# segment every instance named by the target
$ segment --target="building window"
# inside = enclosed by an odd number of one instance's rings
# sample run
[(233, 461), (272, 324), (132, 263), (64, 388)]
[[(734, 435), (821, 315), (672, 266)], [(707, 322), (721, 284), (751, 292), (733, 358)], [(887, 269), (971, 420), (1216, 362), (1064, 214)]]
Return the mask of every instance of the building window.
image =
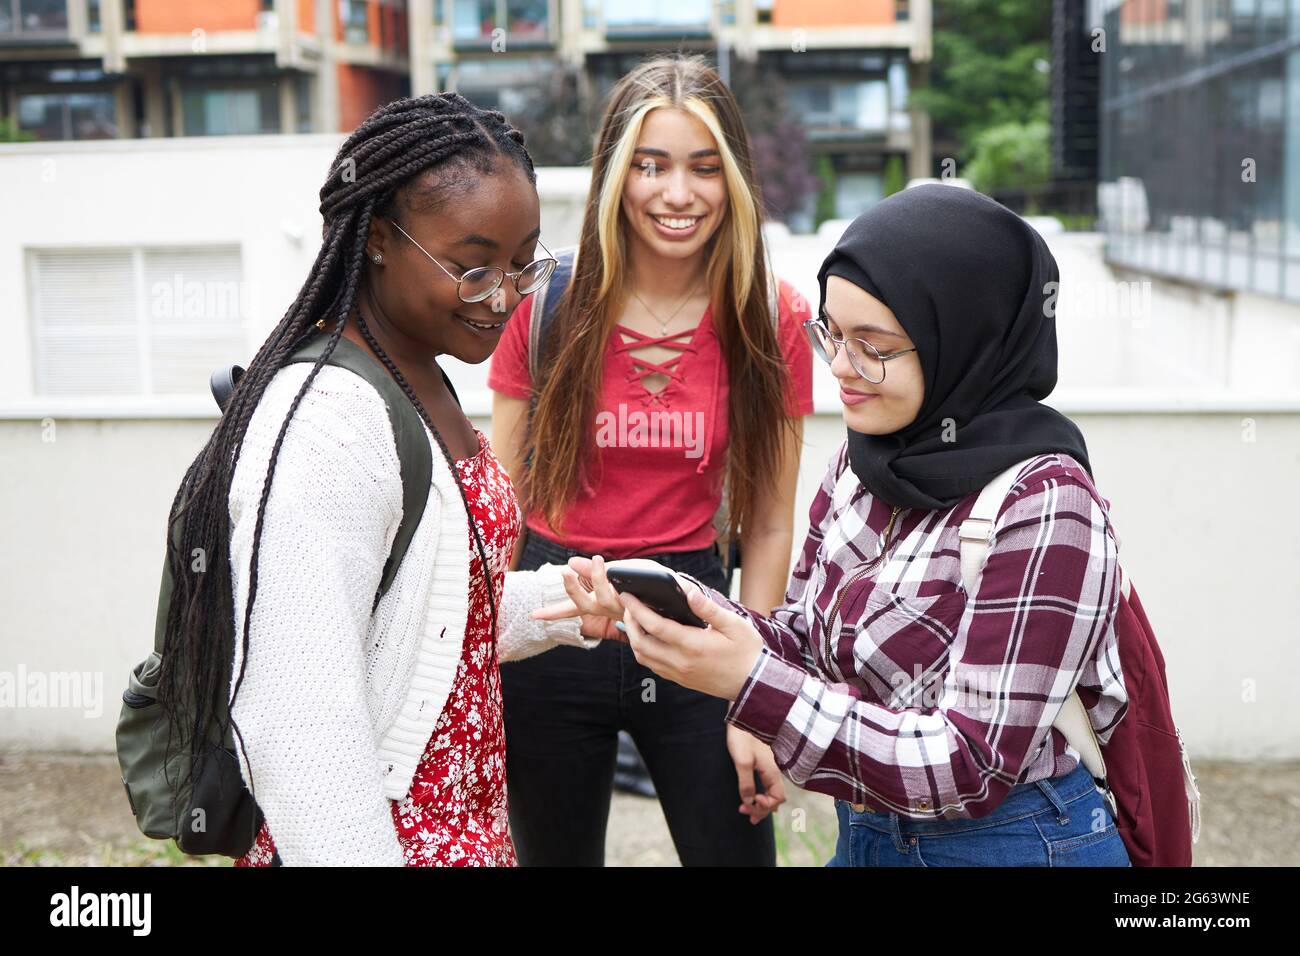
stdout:
[(619, 32), (633, 32), (652, 31), (658, 33), (686, 30), (692, 33), (708, 30), (711, 19), (712, 7), (710, 0), (605, 0), (605, 22), (607, 29)]
[(895, 0), (895, 19), (899, 22), (907, 22), (910, 18), (910, 0)]
[(544, 42), (549, 39), (548, 0), (453, 0), (453, 37), (457, 40), (489, 40), (496, 29), (504, 29), (506, 41)]
[(244, 328), (249, 312), (238, 247), (203, 247), (28, 251), (34, 351), (34, 378), (36, 395), (87, 398), (113, 396), (206, 395), (210, 373), (216, 368), (242, 359), (246, 350)]
[(505, 5), (510, 38), (541, 42), (548, 40), (548, 0), (506, 0)]
[(66, 34), (68, 29), (67, 0), (0, 0), (0, 35), (57, 35)]
[(297, 132), (302, 133), (312, 132), (313, 122), (313, 84), (309, 74), (301, 73), (296, 75), (294, 79), (297, 116)]
[(118, 133), (115, 98), (111, 90), (93, 91), (21, 94), (18, 98), (18, 127), (40, 140), (87, 140), (116, 138)]
[(853, 219), (880, 201), (884, 196), (882, 174), (875, 172), (841, 172), (836, 176), (834, 200), (837, 218), (846, 219)]
[(888, 86), (884, 79), (852, 83), (803, 83), (790, 85), (787, 89), (788, 103), (793, 113), (800, 117), (808, 127), (832, 130), (854, 130), (865, 133), (884, 133), (888, 123)]
[(254, 135), (280, 132), (279, 98), (276, 86), (269, 84), (261, 87), (233, 88), (214, 88), (192, 87), (185, 88), (182, 95), (183, 134), (189, 136), (214, 135)]
[(369, 42), (369, 36), (367, 12), (367, 3), (363, 0), (339, 0), (339, 13), (343, 34), (343, 40), (348, 43), (365, 44)]
[(911, 118), (908, 111), (909, 95), (908, 68), (905, 60), (897, 59), (890, 62), (887, 73), (891, 132), (906, 133), (911, 129)]

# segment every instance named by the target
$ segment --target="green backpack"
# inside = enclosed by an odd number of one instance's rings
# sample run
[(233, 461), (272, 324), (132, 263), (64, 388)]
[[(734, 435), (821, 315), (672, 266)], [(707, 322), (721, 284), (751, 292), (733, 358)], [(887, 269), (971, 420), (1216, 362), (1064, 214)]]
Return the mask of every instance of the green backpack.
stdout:
[[(191, 855), (219, 854), (239, 859), (251, 848), (264, 818), (242, 779), (232, 733), (218, 744), (214, 734), (196, 756), (186, 745), (167, 753), (168, 724), (156, 697), (173, 581), (165, 559), (156, 615), (153, 653), (131, 671), (116, 732), (116, 749), (128, 800), (141, 832), (154, 839), (174, 839), (180, 850)], [(382, 365), (350, 340), (342, 336), (325, 364), (346, 368), (372, 385), (385, 400), (399, 455), (403, 485), (403, 515), (375, 597), (375, 606), (389, 589), (423, 513), (432, 481), (432, 454), (423, 421), (404, 392)], [(212, 390), (223, 412), (244, 369), (233, 365), (212, 375)], [(287, 363), (316, 362), (328, 339), (313, 332), (313, 338), (291, 355)], [(192, 762), (198, 762), (192, 788), (189, 783)], [(174, 527), (174, 539), (179, 547), (181, 526)], [(454, 398), (456, 392), (443, 372)], [(217, 715), (224, 723), (225, 709)]]

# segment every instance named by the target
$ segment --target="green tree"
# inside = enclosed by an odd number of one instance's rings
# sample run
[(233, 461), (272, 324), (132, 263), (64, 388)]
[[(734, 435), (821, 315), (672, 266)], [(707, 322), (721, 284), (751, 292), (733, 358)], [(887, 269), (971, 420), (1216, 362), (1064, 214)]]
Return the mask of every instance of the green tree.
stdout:
[(972, 158), (965, 168), (966, 174), (974, 187), (982, 192), (991, 193), (1000, 189), (1045, 183), (1050, 179), (1050, 126), (1046, 120), (1034, 120), (1028, 123), (1007, 122), (986, 128), (976, 136), (972, 149)]
[(736, 57), (732, 62), (730, 85), (742, 113), (751, 144), (751, 157), (759, 177), (766, 215), (775, 220), (784, 222), (790, 214), (804, 208), (807, 198), (819, 189), (818, 179), (811, 170), (807, 134), (801, 121), (789, 110), (784, 83), (780, 74), (770, 67)]
[(597, 107), (578, 72), (572, 68), (562, 67), (545, 74), (527, 95), (525, 107), (511, 112), (508, 119), (524, 134), (527, 147), (536, 166), (581, 166), (590, 164), (598, 121)]
[(836, 198), (835, 194), (837, 179), (832, 161), (827, 155), (823, 154), (815, 160), (814, 169), (815, 175), (820, 184), (816, 200), (814, 230), (824, 222), (836, 217)]
[[(958, 144), (958, 160), (964, 164), (974, 158), (977, 140), (985, 130), (1016, 122), (1031, 128), (1036, 122), (1049, 122), (1049, 78), (1045, 67), (1050, 55), (1050, 4), (1040, 0), (935, 0), (934, 53), (930, 87), (914, 91), (915, 102), (930, 114), (937, 139), (955, 140)], [(1037, 168), (1036, 163), (1026, 163), (1026, 168)]]
[(883, 195), (888, 196), (903, 190), (906, 185), (906, 177), (903, 157), (898, 154), (893, 154), (886, 160), (884, 172)]

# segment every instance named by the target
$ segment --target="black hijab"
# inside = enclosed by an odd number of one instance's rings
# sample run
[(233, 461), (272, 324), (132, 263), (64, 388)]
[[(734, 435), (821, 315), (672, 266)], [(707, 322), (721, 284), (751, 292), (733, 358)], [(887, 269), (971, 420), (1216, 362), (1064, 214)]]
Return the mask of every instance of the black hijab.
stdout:
[[(1074, 457), (1092, 474), (1082, 433), (1068, 417), (1038, 401), (1052, 392), (1057, 380), (1056, 333), (1048, 298), (1055, 302), (1057, 264), (1038, 232), (1000, 203), (969, 189), (929, 183), (904, 190), (884, 200), (853, 221), (822, 266), (818, 276), (824, 306), (827, 275), (839, 275), (888, 305), (915, 345), (924, 375), (925, 396), (915, 421), (896, 432), (880, 436), (847, 431), (851, 469), (868, 490), (890, 504), (908, 508), (941, 509), (954, 504), (1015, 463), (1038, 454), (1061, 452)], [(948, 418), (955, 424), (954, 441), (942, 440)]]

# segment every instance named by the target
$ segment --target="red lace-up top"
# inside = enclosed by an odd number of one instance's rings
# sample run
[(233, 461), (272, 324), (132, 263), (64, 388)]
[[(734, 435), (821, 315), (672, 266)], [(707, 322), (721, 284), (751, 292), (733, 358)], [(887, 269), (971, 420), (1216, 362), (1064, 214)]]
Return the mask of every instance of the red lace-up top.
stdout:
[[(593, 423), (595, 455), (588, 470), (588, 482), (566, 513), (562, 534), (553, 531), (539, 512), (527, 515), (526, 527), (567, 546), (612, 558), (708, 548), (715, 542), (714, 516), (721, 498), (729, 430), (729, 393), (727, 369), (710, 306), (695, 328), (663, 336), (648, 335), (620, 325), (611, 336), (605, 359), (602, 399)], [(801, 325), (808, 316), (808, 304), (789, 284), (781, 281), (778, 338), (790, 375), (787, 407), (791, 415), (802, 416), (812, 412), (812, 354)], [(532, 297), (527, 295), (516, 308), (493, 355), (487, 384), (495, 391), (520, 399), (529, 399), (532, 387), (527, 350)], [(642, 356), (651, 345), (675, 349), (679, 354), (655, 363)], [(664, 374), (670, 381), (658, 392), (649, 391), (643, 381), (652, 374)]]

